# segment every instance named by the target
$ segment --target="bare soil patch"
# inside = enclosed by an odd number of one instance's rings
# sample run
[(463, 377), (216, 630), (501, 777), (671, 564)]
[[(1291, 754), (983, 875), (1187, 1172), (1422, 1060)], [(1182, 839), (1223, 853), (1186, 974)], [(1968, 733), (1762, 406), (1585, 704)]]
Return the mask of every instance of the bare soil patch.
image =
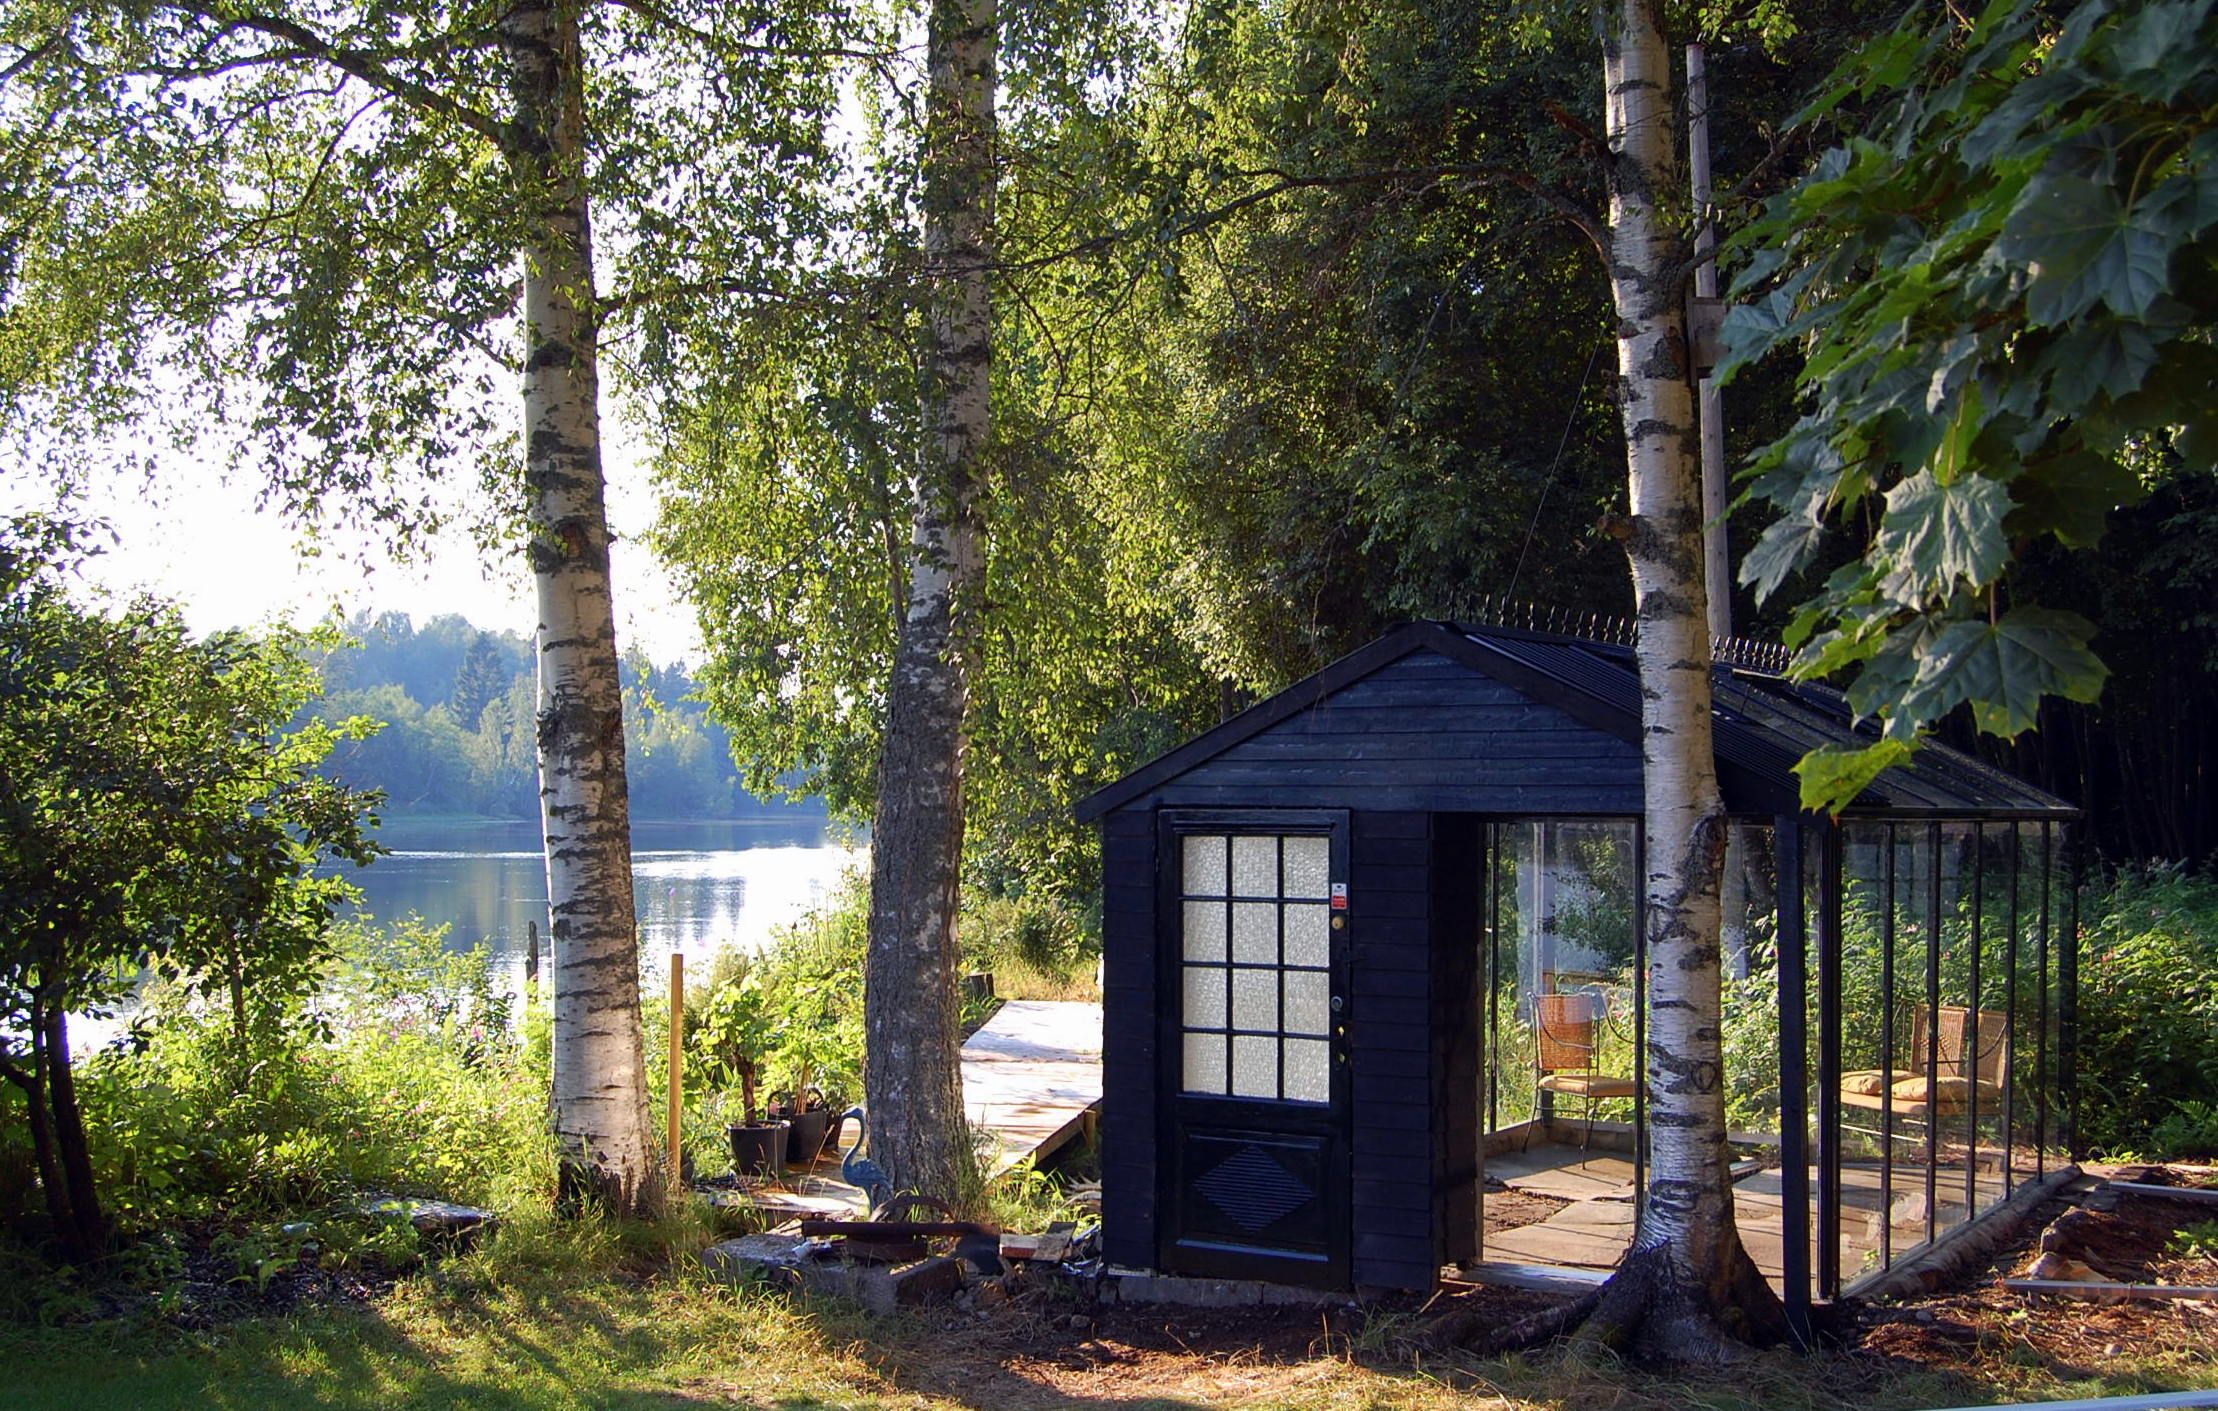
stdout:
[(1485, 1193), (1483, 1205), (1484, 1227), (1487, 1233), (1497, 1233), (1541, 1223), (1557, 1212), (1573, 1203), (1568, 1200), (1507, 1188), (1489, 1188)]

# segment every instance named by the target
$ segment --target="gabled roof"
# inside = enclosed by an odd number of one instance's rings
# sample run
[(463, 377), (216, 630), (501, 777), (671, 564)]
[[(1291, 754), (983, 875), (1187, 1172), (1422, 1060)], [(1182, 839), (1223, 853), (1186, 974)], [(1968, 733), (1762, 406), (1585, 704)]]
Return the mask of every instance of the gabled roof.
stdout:
[[(1585, 725), (1637, 744), (1641, 701), (1632, 647), (1556, 634), (1500, 627), (1421, 622), (1403, 626), (1083, 799), (1075, 808), (1081, 822), (1130, 802), (1414, 652), (1431, 651), (1462, 663), (1539, 702), (1557, 707)], [(1829, 744), (1856, 746), (1879, 738), (1876, 725), (1858, 725), (1845, 698), (1836, 690), (1791, 682), (1775, 673), (1722, 664), (1715, 669), (1714, 746), (1730, 807), (1792, 808), (1800, 786), (1791, 770), (1808, 751)], [(1907, 765), (1885, 771), (1849, 808), (1850, 815), (2032, 819), (2076, 818), (2073, 806), (1959, 750), (1928, 741)]]

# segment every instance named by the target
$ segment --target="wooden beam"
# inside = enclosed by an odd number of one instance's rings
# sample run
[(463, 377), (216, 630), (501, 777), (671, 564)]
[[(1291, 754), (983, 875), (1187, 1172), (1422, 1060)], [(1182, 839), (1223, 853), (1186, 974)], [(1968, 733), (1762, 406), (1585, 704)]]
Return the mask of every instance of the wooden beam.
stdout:
[(2158, 1301), (2171, 1300), (2218, 1301), (2218, 1287), (2142, 1284), (2089, 1280), (2004, 1279), (2001, 1286), (2012, 1292), (2107, 1300), (2119, 1298), (2128, 1298)]
[(2199, 1202), (2218, 1203), (2218, 1189), (2184, 1188), (2145, 1183), (2114, 1181), (2105, 1183), (2112, 1189), (2132, 1194), (2170, 1198)]

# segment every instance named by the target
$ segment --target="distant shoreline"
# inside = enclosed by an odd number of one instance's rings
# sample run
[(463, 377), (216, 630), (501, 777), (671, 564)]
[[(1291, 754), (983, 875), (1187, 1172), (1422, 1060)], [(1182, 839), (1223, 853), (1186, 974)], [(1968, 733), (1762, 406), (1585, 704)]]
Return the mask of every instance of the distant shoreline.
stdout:
[[(633, 826), (750, 824), (760, 822), (804, 822), (829, 821), (828, 811), (818, 802), (766, 805), (759, 811), (745, 814), (713, 817), (691, 816), (674, 817), (642, 816), (632, 818)], [(424, 824), (460, 827), (538, 825), (541, 820), (537, 814), (513, 815), (491, 815), (471, 812), (387, 807), (379, 811), (380, 826), (395, 824)]]

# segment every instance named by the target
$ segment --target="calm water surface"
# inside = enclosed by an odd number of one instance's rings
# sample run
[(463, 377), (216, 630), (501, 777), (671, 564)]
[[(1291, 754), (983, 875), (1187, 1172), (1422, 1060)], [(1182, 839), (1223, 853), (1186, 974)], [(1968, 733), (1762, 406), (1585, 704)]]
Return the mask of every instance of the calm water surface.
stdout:
[[(710, 822), (634, 822), (634, 875), (644, 972), (660, 972), (674, 950), (699, 963), (730, 945), (752, 950), (827, 898), (844, 872), (865, 854), (816, 818), (773, 816), (759, 819)], [(341, 869), (365, 893), (361, 910), (384, 922), (411, 914), (449, 926), (448, 943), (458, 950), (486, 942), (512, 985), (521, 987), (528, 925), (536, 923), (545, 946), (547, 896), (541, 838), (537, 822), (389, 818), (377, 836), (392, 852), (364, 869)]]

